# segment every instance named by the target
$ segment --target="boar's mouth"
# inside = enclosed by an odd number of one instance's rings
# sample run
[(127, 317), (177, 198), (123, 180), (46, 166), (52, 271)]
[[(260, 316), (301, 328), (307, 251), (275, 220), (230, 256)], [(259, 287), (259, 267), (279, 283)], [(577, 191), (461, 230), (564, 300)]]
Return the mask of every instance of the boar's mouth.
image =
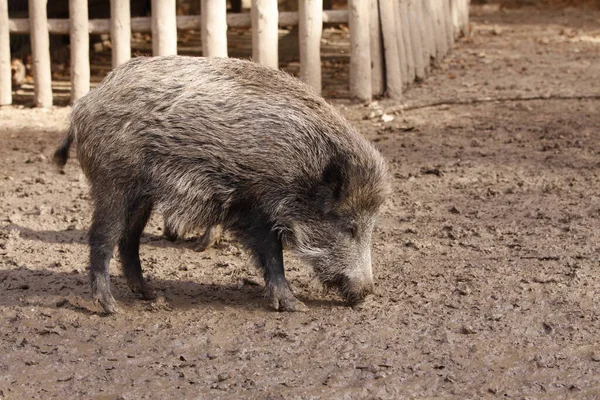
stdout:
[(340, 293), (345, 300), (348, 306), (353, 306), (362, 302), (368, 295), (373, 293), (373, 286), (358, 286), (352, 282), (353, 281), (344, 275), (334, 275), (336, 276), (330, 277), (322, 282), (327, 289), (335, 289)]

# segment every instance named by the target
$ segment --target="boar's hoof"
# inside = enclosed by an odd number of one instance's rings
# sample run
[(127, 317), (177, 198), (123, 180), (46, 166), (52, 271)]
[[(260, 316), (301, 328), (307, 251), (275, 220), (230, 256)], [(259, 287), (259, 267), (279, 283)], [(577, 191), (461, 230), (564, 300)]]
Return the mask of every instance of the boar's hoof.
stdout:
[(108, 281), (105, 277), (98, 277), (92, 274), (92, 298), (94, 301), (99, 303), (107, 314), (114, 314), (118, 312), (117, 304), (114, 298), (111, 293), (110, 288)]
[(94, 300), (101, 305), (103, 309), (106, 314), (117, 314), (119, 311), (117, 304), (115, 300), (111, 295), (108, 296), (94, 296), (95, 298)]
[(151, 287), (147, 285), (143, 285), (145, 286), (138, 292), (137, 293), (141, 295), (143, 300), (154, 300), (158, 297), (156, 291)]
[(153, 300), (157, 298), (157, 295), (154, 289), (148, 284), (144, 282), (135, 281), (130, 283), (128, 280), (128, 285), (134, 294), (135, 293), (141, 295), (142, 299), (147, 300)]
[(274, 309), (279, 311), (298, 312), (305, 312), (309, 310), (302, 302), (297, 299), (286, 285), (282, 287), (274, 286), (267, 285), (267, 296), (271, 299), (271, 303)]
[(178, 240), (179, 238), (176, 234), (166, 233), (163, 234), (163, 235), (165, 239), (171, 242), (174, 242)]
[(280, 311), (295, 312), (306, 312), (310, 309), (303, 303), (294, 297), (293, 298), (273, 299), (273, 306), (276, 310)]
[(196, 252), (202, 252), (211, 247), (219, 243), (222, 235), (222, 230), (221, 226), (217, 225), (218, 226), (213, 226), (206, 229), (205, 233), (201, 236), (195, 249)]
[(177, 233), (173, 232), (171, 229), (166, 226), (165, 226), (163, 231), (163, 235), (166, 240), (173, 242), (179, 239)]
[(157, 299), (158, 296), (156, 292), (153, 288), (146, 285), (142, 291), (141, 292), (142, 298), (145, 300), (153, 300)]

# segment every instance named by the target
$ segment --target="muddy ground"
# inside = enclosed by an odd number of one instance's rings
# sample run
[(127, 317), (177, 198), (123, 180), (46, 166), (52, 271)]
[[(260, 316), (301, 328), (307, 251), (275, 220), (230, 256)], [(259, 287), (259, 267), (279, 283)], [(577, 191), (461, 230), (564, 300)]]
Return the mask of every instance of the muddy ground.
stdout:
[[(0, 399), (44, 398), (133, 399), (143, 398), (370, 399), (429, 398), (600, 398), (600, 98), (563, 98), (600, 94), (600, 12), (588, 10), (499, 9), (489, 6), (472, 8), (472, 32), (427, 80), (406, 92), (407, 102), (545, 95), (544, 100), (487, 102), (416, 109), (399, 114), (390, 122), (364, 118), (371, 109), (336, 99), (340, 108), (379, 147), (391, 164), (394, 194), (383, 211), (373, 244), (377, 295), (356, 309), (345, 307), (335, 293), (325, 294), (307, 268), (287, 253), (287, 273), (295, 291), (311, 310), (300, 314), (272, 312), (262, 294), (262, 281), (242, 249), (231, 239), (201, 254), (193, 251), (194, 242), (169, 243), (161, 237), (161, 217), (152, 219), (143, 237), (142, 260), (147, 276), (162, 296), (156, 303), (139, 300), (128, 290), (115, 260), (111, 267), (114, 292), (123, 313), (106, 317), (88, 297), (86, 230), (91, 216), (87, 185), (75, 161), (68, 164), (65, 175), (57, 174), (46, 161), (63, 134), (66, 108), (42, 111), (16, 107), (0, 108), (0, 306)], [(387, 110), (395, 105), (385, 100), (378, 105)]]

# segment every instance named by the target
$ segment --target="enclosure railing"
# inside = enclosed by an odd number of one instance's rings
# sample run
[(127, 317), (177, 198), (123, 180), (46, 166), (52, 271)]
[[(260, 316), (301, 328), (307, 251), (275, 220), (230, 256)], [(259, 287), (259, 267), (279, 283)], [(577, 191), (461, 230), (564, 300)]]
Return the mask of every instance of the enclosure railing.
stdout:
[(110, 0), (111, 19), (88, 19), (87, 0), (69, 0), (70, 19), (47, 19), (47, 0), (29, 0), (29, 19), (8, 19), (8, 0), (0, 0), (0, 105), (12, 104), (11, 76), (10, 33), (30, 34), (34, 77), (34, 104), (40, 107), (52, 107), (52, 97), (49, 34), (69, 34), (71, 46), (71, 100), (75, 101), (90, 90), (89, 35), (110, 33), (111, 39), (113, 68), (131, 58), (131, 32), (152, 32), (153, 52), (155, 56), (177, 54), (177, 30), (201, 29), (203, 55), (210, 57), (227, 57), (227, 27), (252, 27), (252, 60), (274, 68), (278, 68), (278, 27), (299, 25), (300, 77), (320, 93), (321, 79), (320, 47), (323, 23), (348, 23), (350, 34), (350, 91), (352, 96), (367, 102), (375, 95), (387, 95), (393, 98), (401, 97), (404, 86), (426, 75), (432, 63), (443, 58), (452, 46), (457, 35), (468, 31), (468, 9), (470, 0), (348, 0), (348, 10), (323, 10), (323, 0), (299, 0), (299, 12), (278, 12), (277, 0), (252, 0), (251, 13), (226, 13), (226, 0), (201, 0), (201, 16), (176, 16), (176, 0), (152, 0), (152, 16), (131, 18), (129, 0)]

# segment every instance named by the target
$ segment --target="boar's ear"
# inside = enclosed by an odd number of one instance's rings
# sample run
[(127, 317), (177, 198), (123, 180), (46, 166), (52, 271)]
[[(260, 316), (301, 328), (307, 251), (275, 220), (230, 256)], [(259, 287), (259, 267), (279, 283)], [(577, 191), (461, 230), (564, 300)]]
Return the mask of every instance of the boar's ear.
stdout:
[(342, 197), (344, 186), (346, 168), (348, 161), (347, 159), (341, 156), (334, 156), (325, 167), (322, 173), (322, 183), (317, 197), (321, 204), (321, 208), (324, 213), (328, 213), (333, 209), (334, 205), (340, 201)]

